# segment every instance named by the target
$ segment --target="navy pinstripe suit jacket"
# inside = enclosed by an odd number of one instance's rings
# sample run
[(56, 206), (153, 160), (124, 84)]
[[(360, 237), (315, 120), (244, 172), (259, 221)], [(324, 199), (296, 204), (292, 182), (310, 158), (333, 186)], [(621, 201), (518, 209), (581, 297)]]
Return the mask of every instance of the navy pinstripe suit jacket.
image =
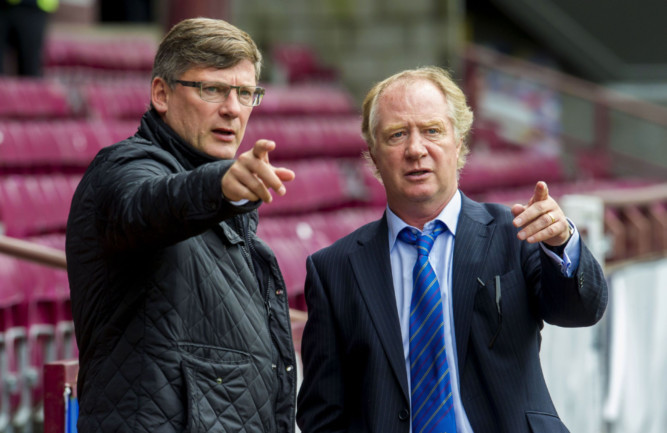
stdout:
[[(538, 433), (567, 432), (553, 405), (544, 380), (539, 359), (542, 322), (568, 327), (593, 325), (602, 317), (607, 303), (607, 286), (600, 266), (582, 241), (580, 264), (573, 278), (564, 277), (539, 246), (518, 240), (509, 209), (502, 205), (477, 203), (464, 196), (457, 230), (453, 262), (453, 309), (462, 402), (475, 433)], [(306, 297), (309, 316), (303, 335), (302, 350), (304, 378), (298, 397), (297, 422), (303, 433), (328, 432), (351, 432), (408, 433), (410, 423), (408, 387), (400, 329), (391, 274), (386, 221), (384, 217), (367, 225), (307, 258)], [(500, 277), (502, 292), (502, 324), (492, 349), (488, 345), (499, 327), (495, 298), (495, 275)]]

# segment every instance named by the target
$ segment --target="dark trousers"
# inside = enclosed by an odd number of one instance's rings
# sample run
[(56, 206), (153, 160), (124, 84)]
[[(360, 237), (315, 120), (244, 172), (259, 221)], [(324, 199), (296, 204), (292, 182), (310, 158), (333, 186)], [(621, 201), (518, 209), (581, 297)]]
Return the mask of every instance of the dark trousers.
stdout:
[(9, 72), (5, 64), (8, 54), (15, 53), (16, 57), (16, 67), (18, 75), (29, 76), (42, 76), (43, 50), (48, 14), (37, 7), (20, 6), (0, 6), (0, 74), (5, 74)]

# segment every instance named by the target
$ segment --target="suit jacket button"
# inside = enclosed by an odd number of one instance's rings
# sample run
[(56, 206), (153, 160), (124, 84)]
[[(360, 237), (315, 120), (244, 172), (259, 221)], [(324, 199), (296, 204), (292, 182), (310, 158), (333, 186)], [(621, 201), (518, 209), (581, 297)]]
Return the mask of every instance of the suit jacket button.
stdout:
[(409, 419), (410, 415), (409, 411), (408, 409), (404, 409), (400, 411), (398, 416), (400, 421), (406, 421)]

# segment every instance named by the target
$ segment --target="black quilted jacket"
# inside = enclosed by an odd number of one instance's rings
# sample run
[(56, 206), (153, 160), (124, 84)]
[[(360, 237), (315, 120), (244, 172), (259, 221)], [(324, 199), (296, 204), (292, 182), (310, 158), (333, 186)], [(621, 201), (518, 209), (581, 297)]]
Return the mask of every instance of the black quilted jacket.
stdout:
[(150, 110), (135, 136), (101, 150), (87, 170), (74, 195), (68, 223), (66, 247), (74, 323), (80, 354), (78, 389), (80, 403), (79, 432), (293, 432), (296, 379), (295, 358), (284, 283), (273, 252), (255, 234), (258, 202), (236, 207), (222, 199), (219, 180), (233, 161), (213, 160), (184, 143)]

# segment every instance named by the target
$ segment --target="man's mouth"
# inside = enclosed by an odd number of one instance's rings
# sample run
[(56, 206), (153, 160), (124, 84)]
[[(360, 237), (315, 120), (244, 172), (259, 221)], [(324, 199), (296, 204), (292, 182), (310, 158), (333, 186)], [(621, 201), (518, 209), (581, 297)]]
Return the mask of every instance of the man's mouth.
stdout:
[(412, 177), (416, 177), (428, 174), (429, 172), (430, 174), (430, 170), (422, 169), (424, 170), (414, 170), (407, 172), (407, 176)]
[(222, 138), (230, 139), (234, 137), (235, 136), (235, 132), (231, 129), (222, 128), (218, 128), (213, 130), (213, 133), (218, 136)]

